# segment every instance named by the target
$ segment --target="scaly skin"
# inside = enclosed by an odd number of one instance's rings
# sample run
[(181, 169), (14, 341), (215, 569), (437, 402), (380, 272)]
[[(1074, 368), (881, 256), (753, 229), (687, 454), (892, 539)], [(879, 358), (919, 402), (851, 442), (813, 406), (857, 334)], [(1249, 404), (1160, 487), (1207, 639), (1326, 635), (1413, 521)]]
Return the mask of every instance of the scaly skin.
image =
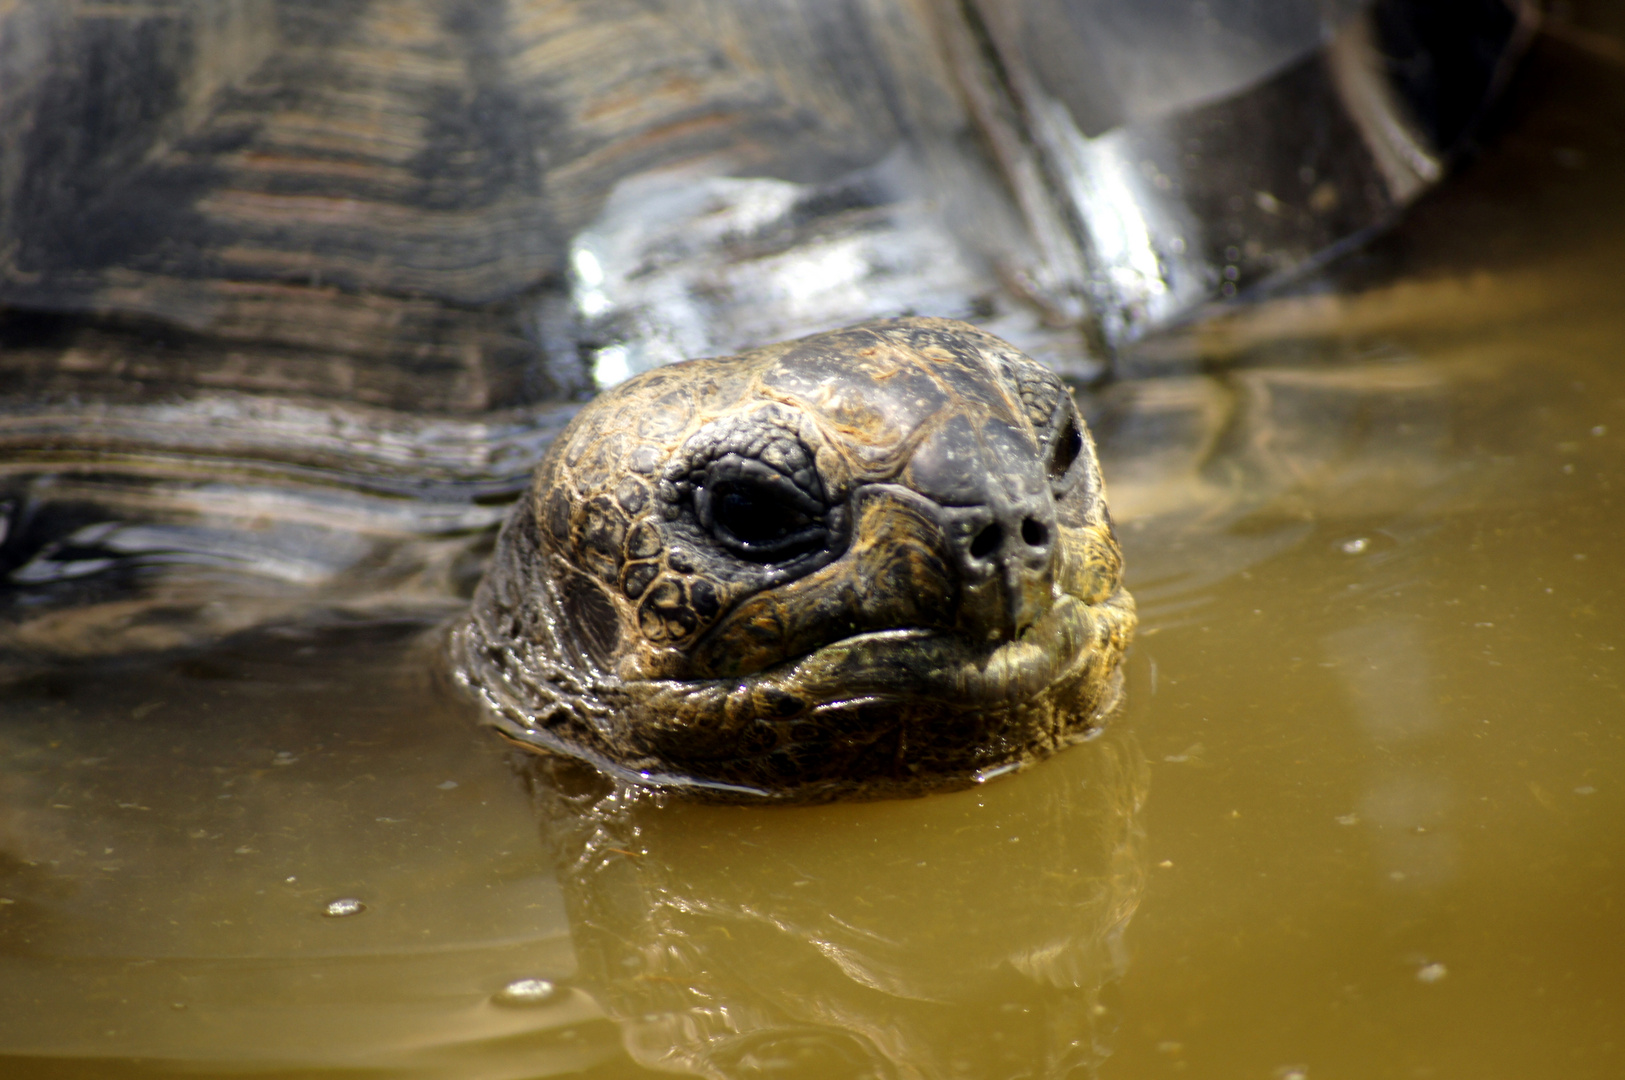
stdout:
[(1094, 731), (1120, 700), (1119, 662), (1136, 623), (1093, 447), (1066, 389), (1054, 374), (996, 338), (961, 322), (916, 318), (871, 323), (723, 358), (690, 361), (649, 372), (606, 393), (583, 410), (546, 455), (502, 532), (493, 563), (454, 642), (460, 678), (481, 695), (501, 732), (529, 748), (578, 756), (627, 781), (681, 787), (711, 798), (801, 800), (909, 794), (962, 785), (1036, 761)]

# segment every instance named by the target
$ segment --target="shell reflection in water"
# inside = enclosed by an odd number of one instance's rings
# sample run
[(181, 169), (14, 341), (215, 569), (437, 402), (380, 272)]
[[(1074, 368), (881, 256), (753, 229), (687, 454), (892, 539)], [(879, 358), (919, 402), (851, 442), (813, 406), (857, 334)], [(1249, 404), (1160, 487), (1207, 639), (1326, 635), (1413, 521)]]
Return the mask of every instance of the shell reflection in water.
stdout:
[(1143, 892), (1144, 864), (1138, 810), (1145, 794), (1147, 771), (1131, 732), (1112, 731), (1030, 772), (958, 793), (922, 799), (790, 808), (698, 805), (627, 789), (608, 790), (580, 764), (538, 758), (533, 789), (559, 864), (584, 988), (621, 1024), (626, 1050), (643, 1066), (709, 1077), (1055, 1077), (1088, 1074), (1103, 1055), (1101, 988), (1122, 971), (1121, 935)]

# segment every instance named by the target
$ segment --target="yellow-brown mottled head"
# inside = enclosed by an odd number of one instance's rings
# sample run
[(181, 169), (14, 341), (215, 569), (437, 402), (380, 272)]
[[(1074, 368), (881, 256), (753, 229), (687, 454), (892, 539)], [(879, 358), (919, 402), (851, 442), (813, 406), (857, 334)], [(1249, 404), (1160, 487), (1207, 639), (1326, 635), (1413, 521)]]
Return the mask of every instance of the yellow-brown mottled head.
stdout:
[(1119, 662), (1135, 623), (1093, 447), (1069, 393), (1054, 374), (998, 339), (962, 322), (917, 318), (870, 323), (721, 359), (694, 360), (647, 373), (604, 394), (581, 412), (541, 462), (529, 493), (515, 506), (457, 644), (460, 675), (482, 695), (501, 731), (525, 745), (582, 758), (629, 781), (691, 787), (718, 797), (797, 799), (911, 793), (965, 784), (1036, 760), (1094, 730), (1120, 697)]

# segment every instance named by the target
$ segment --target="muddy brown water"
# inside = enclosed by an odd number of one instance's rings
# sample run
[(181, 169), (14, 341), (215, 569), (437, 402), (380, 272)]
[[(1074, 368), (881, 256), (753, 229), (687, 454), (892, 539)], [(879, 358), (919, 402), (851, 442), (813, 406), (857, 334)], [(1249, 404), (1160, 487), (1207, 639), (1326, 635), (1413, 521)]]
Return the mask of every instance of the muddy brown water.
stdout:
[[(1590, 30), (1543, 39), (1514, 108), (1486, 155), (1389, 238), (1299, 295), (1217, 317), (1144, 353), (1147, 366), (1200, 356), (1208, 367), (1116, 389), (1095, 405), (1143, 628), (1128, 661), (1128, 706), (1105, 735), (1028, 772), (954, 795), (887, 803), (770, 810), (632, 803), (585, 824), (526, 794), (496, 742), (433, 672), (434, 629), (415, 623), (290, 628), (239, 636), (201, 654), (44, 668), (4, 687), (0, 713), (0, 1074), (22, 1078), (201, 1075), (502, 1077), (698, 1075), (756, 1077), (1611, 1077), (1625, 1073), (1625, 320), (1624, 185), (1625, 45)], [(554, 984), (530, 1003), (502, 988), (525, 978)]]

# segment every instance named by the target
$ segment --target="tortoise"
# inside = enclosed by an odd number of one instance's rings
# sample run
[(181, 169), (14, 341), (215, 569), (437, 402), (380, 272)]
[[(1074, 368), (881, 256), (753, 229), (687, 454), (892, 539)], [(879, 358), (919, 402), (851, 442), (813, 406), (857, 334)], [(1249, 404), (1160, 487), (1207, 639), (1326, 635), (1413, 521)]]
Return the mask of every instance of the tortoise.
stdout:
[(802, 798), (918, 792), (1004, 773), (1093, 732), (1120, 699), (1119, 663), (1135, 622), (1094, 448), (1070, 392), (1053, 372), (976, 327), (943, 319), (911, 318), (868, 323), (726, 358), (677, 363), (619, 385), (579, 413), (541, 462), (533, 485), (511, 514), (457, 644), (462, 678), (482, 694), (503, 732), (521, 743), (580, 756), (625, 779), (745, 796)]
[[(189, 743), (201, 773), (221, 743), (186, 726), (209, 705), (153, 725), (154, 692), (188, 694), (236, 631), (288, 678), (319, 670), (292, 703), (313, 747), (328, 736), (323, 702), (372, 745), (334, 757), (322, 791), (285, 756), (240, 765), (270, 778), (258, 796), (298, 867), (350, 857), (451, 904), (471, 895), (443, 884), (453, 840), (494, 859), (492, 834), (456, 813), (437, 844), (387, 824), (420, 788), (323, 814), (362, 767), (452, 798), (391, 715), (419, 705), (346, 622), (487, 620), (522, 575), (499, 568), (474, 600), (483, 566), (528, 552), (513, 531), (541, 527), (530, 471), (592, 387), (672, 359), (739, 352), (831, 326), (926, 310), (975, 322), (1067, 377), (1077, 414), (1096, 432), (1121, 535), (1135, 538), (1136, 597), (1153, 617), (1188, 560), (1133, 531), (1150, 520), (1189, 515), (1243, 562), (1298, 535), (1289, 514), (1261, 529), (1248, 511), (1303, 482), (1340, 506), (1374, 485), (1335, 484), (1345, 417), (1439, 391), (1427, 374), (1386, 367), (1171, 374), (1131, 341), (1200, 302), (1291, 271), (1386, 219), (1430, 184), (1457, 132), (1447, 108), (1398, 127), (1361, 73), (1373, 37), (1396, 40), (1396, 3), (1347, 42), (1173, 115), (1082, 111), (1047, 80), (1068, 50), (1052, 4), (961, 4), (955, 12), (1008, 14), (963, 34), (920, 32), (922, 6), (659, 4), (176, 3), (148, 8), (22, 2), (0, 12), (0, 433), (4, 443), (0, 677), (30, 679), (85, 658), (152, 649), (197, 656), (194, 667), (108, 664), (77, 698), (104, 710), (62, 753), (88, 779), (158, 746)], [(551, 814), (550, 827), (594, 834), (563, 851), (585, 972), (650, 1065), (736, 1073), (835, 1024), (860, 1060), (1002, 1043), (1014, 1074), (1086, 1064), (1118, 933), (1141, 892), (1140, 767), (1109, 768), (1112, 731), (999, 794), (1004, 814), (936, 838), (917, 827), (946, 805), (973, 816), (968, 798), (828, 807), (826, 865), (852, 863), (866, 889), (805, 888), (796, 816), (778, 813), (765, 855), (740, 821), (680, 801), (711, 834), (697, 848), (674, 815)], [(254, 922), (262, 867), (173, 844), (145, 807), (111, 804), (71, 825), (45, 799), (58, 777), (21, 752), (7, 741), (6, 802), (33, 812), (7, 820), (6, 852), (49, 902), (69, 882), (150, 953), (154, 912), (186, 880), (252, 953), (219, 1001), (278, 1008), (277, 1045), (301, 1022), (263, 977), (269, 953), (303, 957), (313, 912), (298, 909), (281, 939)], [(778, 788), (771, 753), (730, 776), (684, 741), (648, 779), (733, 795), (837, 796), (860, 769), (821, 787)], [(86, 1017), (102, 1055), (101, 1011), (84, 1009), (83, 962), (32, 978), (13, 1027)], [(129, 1000), (152, 1007), (161, 1059), (175, 973), (195, 978), (195, 947), (166, 962), (119, 965)], [(368, 967), (478, 1009), (488, 956), (448, 971), (439, 942), (418, 969)], [(166, 856), (145, 884), (55, 855), (131, 838)], [(468, 913), (511, 964), (526, 905), (484, 889)], [(169, 757), (132, 791), (167, 789), (171, 822), (212, 825), (242, 804), (195, 807)], [(835, 997), (759, 973), (779, 957), (838, 962), (852, 984)], [(1017, 473), (1048, 475), (1055, 415), (1027, 415), (1018, 384), (1010, 410), (1031, 445)], [(1144, 209), (1154, 244), (1115, 264), (1105, 242), (1111, 209)], [(299, 1004), (338, 1019), (344, 1056), (370, 1044), (350, 987)], [(718, 842), (765, 867), (772, 895), (728, 894), (733, 866), (702, 845)], [(897, 826), (875, 859), (835, 826), (869, 810)], [(984, 939), (969, 943), (940, 897), (989, 895)], [(997, 368), (1056, 384), (976, 331), (953, 330)], [(221, 722), (258, 730), (265, 712), (249, 677)], [(1038, 787), (1042, 844), (1010, 844), (993, 830), (1026, 816)], [(631, 642), (633, 597), (584, 564)], [(579, 671), (617, 657), (602, 638), (559, 643)], [(1290, 151), (1219, 162), (1215, 147), (1234, 134)], [(1082, 734), (1111, 707), (1109, 677), (1089, 708), (1053, 741)], [(1127, 203), (1070, 201), (1087, 179), (1114, 181)], [(993, 776), (970, 755), (920, 784)], [(503, 674), (465, 650), (471, 681), (499, 695)], [(226, 1025), (234, 1054), (265, 1035), (238, 1014)], [(690, 603), (699, 572), (670, 567), (664, 537), (661, 567)], [(613, 772), (642, 782), (648, 758), (598, 756)], [(421, 1009), (407, 1015), (413, 1049), (437, 1045)], [(1426, 74), (1399, 64), (1406, 101), (1426, 99)], [(532, 740), (533, 700), (518, 698), (511, 733)], [(1293, 137), (1298, 115), (1332, 122), (1324, 139)], [(648, 383), (632, 383), (596, 415), (633, 407)], [(493, 534), (516, 496), (521, 510), (498, 556)], [(966, 1003), (989, 991), (1022, 1009), (995, 1013)], [(295, 630), (338, 622), (340, 646)], [(829, 769), (798, 743), (783, 763)], [(756, 10), (803, 15), (793, 35)], [(56, 926), (82, 961), (83, 925)], [(588, 536), (589, 493), (566, 533)], [(1418, 411), (1374, 410), (1410, 431)], [(1045, 745), (991, 748), (1026, 761)], [(891, 922), (868, 934), (871, 900)], [(1402, 136), (1374, 154), (1369, 132)], [(1086, 389), (1109, 366), (1125, 379)]]
[[(1488, 0), (1448, 29), (1405, 0), (1345, 13), (1328, 45), (1316, 4), (1238, 53), (1226, 35), (1186, 43), (1214, 63), (1171, 95), (1135, 95), (1132, 79), (1087, 84), (1056, 57), (1100, 27), (1066, 5), (668, 4), (269, 0), (71, 7), (35, 0), (0, 11), (0, 351), (5, 664), (14, 674), (58, 655), (184, 647), (276, 620), (475, 609), (456, 641), (466, 673), (514, 738), (579, 754), (622, 776), (739, 795), (814, 797), (984, 778), (1089, 731), (1115, 701), (1114, 665), (1132, 625), (1085, 421), (1063, 385), (1132, 371), (1132, 345), (1206, 303), (1281, 280), (1379, 227), (1433, 183), (1529, 35), (1528, 11)], [(810, 387), (837, 352), (846, 362), (825, 388), (863, 389), (877, 414), (854, 431)], [(492, 556), (492, 534), (541, 453), (592, 390), (661, 367), (585, 408), (546, 458)], [(884, 600), (840, 592), (849, 557), (884, 581)], [(895, 635), (906, 674), (859, 647), (864, 635)], [(984, 473), (964, 478), (928, 456), (973, 447)], [(865, 742), (870, 718), (902, 699), (908, 720)], [(930, 383), (947, 396), (931, 420), (901, 388)], [(928, 312), (976, 323), (863, 322)], [(943, 720), (938, 742), (911, 735), (929, 716)], [(843, 323), (860, 328), (747, 351)]]

